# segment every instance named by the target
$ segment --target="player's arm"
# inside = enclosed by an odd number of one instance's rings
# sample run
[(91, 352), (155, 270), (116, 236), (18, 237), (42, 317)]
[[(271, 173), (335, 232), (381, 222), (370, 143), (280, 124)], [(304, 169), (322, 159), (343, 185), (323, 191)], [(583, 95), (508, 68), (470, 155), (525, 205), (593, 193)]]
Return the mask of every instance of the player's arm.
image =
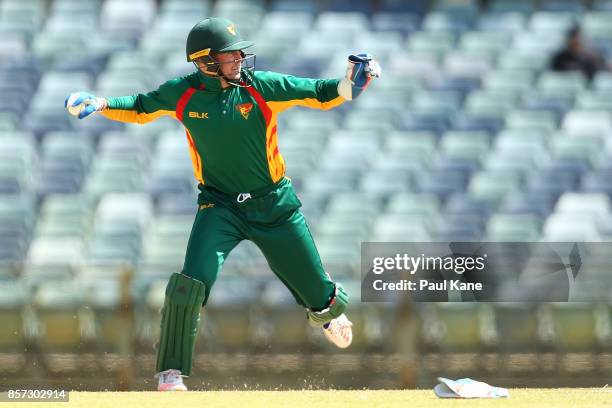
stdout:
[(340, 79), (318, 79), (302, 78), (270, 72), (264, 72), (258, 73), (258, 87), (267, 103), (274, 111), (279, 112), (294, 106), (303, 106), (318, 109), (331, 109), (341, 104), (345, 101), (354, 99), (366, 89), (372, 78), (380, 76), (380, 68), (377, 62), (365, 54), (358, 56), (350, 56), (346, 76)]
[(273, 111), (280, 112), (294, 106), (303, 106), (316, 109), (321, 109), (325, 110), (333, 108), (341, 104), (345, 101), (337, 92), (339, 79), (319, 79), (303, 78), (271, 72), (258, 72), (257, 77), (261, 80), (256, 82), (256, 89), (261, 92), (262, 96), (268, 105)]
[(171, 80), (160, 86), (157, 90), (150, 92), (127, 96), (103, 98), (99, 98), (84, 92), (80, 92), (70, 95), (66, 100), (65, 105), (71, 114), (76, 115), (81, 119), (95, 112), (100, 112), (100, 114), (110, 119), (122, 122), (143, 124), (165, 115), (175, 117), (176, 105), (180, 92), (178, 84), (178, 80)]

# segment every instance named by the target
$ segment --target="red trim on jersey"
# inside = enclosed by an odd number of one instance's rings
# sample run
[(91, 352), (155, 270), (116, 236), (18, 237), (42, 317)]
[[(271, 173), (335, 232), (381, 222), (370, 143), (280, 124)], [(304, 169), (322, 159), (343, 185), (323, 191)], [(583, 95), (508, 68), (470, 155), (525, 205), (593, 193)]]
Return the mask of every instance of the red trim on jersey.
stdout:
[(272, 114), (272, 112), (262, 95), (252, 86), (245, 87), (250, 94), (254, 98), (263, 114), (266, 124), (266, 129), (269, 126)]
[(177, 103), (176, 110), (176, 116), (178, 120), (182, 122), (183, 118), (183, 113), (188, 103), (192, 96), (196, 91), (196, 89), (192, 87), (189, 87), (183, 94), (179, 99)]
[[(275, 124), (271, 131), (271, 139), (274, 139), (276, 136), (277, 138), (277, 125)], [(278, 142), (276, 139), (276, 144), (274, 150), (272, 154), (274, 159), (279, 153)]]
[[(203, 184), (202, 167), (201, 159), (195, 146), (195, 143), (187, 127), (185, 127), (186, 135), (188, 140), (189, 146), (193, 156), (196, 160), (195, 165), (196, 178)], [(196, 88), (190, 87), (182, 94), (177, 103), (176, 110), (176, 118), (182, 122), (183, 118), (184, 111), (189, 101), (193, 95), (196, 91)]]
[(194, 152), (197, 159), (197, 163), (198, 169), (200, 172), (200, 177), (202, 176), (201, 174), (202, 168), (201, 159), (199, 155), (195, 146), (195, 144), (191, 135), (188, 129), (185, 129), (187, 137), (190, 147), (190, 149)]

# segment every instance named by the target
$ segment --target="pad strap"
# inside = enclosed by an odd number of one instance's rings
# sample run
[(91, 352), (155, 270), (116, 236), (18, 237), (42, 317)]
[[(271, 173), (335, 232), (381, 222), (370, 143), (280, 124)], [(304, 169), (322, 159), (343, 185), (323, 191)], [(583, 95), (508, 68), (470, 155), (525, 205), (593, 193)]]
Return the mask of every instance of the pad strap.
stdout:
[(341, 284), (335, 282), (335, 293), (326, 309), (319, 311), (307, 310), (308, 322), (315, 327), (320, 327), (343, 314), (349, 302), (349, 297)]

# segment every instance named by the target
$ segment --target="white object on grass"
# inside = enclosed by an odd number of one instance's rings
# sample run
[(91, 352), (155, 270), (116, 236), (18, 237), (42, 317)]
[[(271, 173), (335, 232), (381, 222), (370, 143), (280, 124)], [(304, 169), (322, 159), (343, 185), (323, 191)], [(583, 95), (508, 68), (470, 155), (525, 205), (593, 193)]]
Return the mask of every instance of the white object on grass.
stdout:
[(435, 385), (434, 392), (439, 398), (494, 398), (509, 397), (508, 389), (496, 387), (494, 387), (488, 384), (467, 378), (457, 380), (453, 380), (441, 377), (437, 377), (441, 384)]

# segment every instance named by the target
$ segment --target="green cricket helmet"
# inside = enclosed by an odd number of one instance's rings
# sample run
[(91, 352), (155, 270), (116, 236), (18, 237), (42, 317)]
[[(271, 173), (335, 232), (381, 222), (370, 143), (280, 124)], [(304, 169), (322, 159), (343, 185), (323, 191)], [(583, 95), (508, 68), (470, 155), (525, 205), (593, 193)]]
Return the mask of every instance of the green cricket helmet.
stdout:
[(229, 19), (212, 17), (204, 19), (195, 25), (189, 33), (186, 46), (187, 61), (190, 62), (198, 58), (208, 55), (213, 52), (223, 52), (240, 51), (254, 45), (252, 41), (244, 41), (233, 23)]
[[(189, 33), (186, 45), (186, 54), (188, 62), (193, 62), (199, 70), (203, 73), (210, 76), (220, 76), (226, 79), (231, 84), (239, 86), (240, 81), (231, 80), (225, 77), (220, 71), (220, 63), (210, 54), (226, 52), (240, 51), (244, 68), (248, 71), (254, 70), (255, 60), (255, 54), (245, 54), (243, 50), (254, 45), (254, 42), (243, 40), (234, 23), (227, 19), (223, 18), (211, 17), (201, 21), (194, 26)], [(197, 63), (205, 64), (201, 69)]]

